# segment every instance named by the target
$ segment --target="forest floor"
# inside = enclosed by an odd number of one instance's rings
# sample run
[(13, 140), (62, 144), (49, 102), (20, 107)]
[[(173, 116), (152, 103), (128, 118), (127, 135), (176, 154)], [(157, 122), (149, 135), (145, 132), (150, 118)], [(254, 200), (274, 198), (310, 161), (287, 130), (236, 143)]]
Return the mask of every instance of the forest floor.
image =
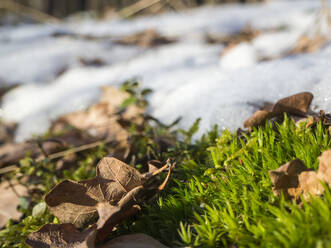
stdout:
[(96, 20), (90, 17), (77, 16), (56, 24), (27, 24), (0, 27), (0, 176), (0, 192), (4, 200), (0, 204), (0, 247), (6, 247), (138, 247), (240, 247), (330, 247), (331, 195), (328, 187), (331, 183), (331, 116), (325, 113), (331, 110), (330, 61), (331, 52), (330, 33), (331, 21), (329, 9), (316, 1), (273, 1), (269, 3), (243, 5), (209, 6), (181, 12), (127, 19)]

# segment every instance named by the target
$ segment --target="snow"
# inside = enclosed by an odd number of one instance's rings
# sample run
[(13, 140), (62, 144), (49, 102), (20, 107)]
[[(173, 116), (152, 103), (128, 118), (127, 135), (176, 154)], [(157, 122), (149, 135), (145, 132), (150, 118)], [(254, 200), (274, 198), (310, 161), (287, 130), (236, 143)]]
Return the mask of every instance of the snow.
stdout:
[[(65, 113), (84, 109), (97, 101), (100, 94), (100, 86), (105, 85), (119, 86), (123, 81), (133, 78), (139, 78), (142, 86), (153, 89), (153, 93), (150, 97), (150, 113), (164, 122), (171, 122), (179, 116), (183, 116), (180, 126), (187, 129), (197, 117), (202, 117), (200, 135), (216, 123), (221, 129), (228, 128), (233, 130), (241, 126), (244, 120), (256, 110), (253, 104), (265, 101), (275, 101), (280, 98), (302, 91), (311, 91), (315, 96), (313, 108), (331, 111), (331, 73), (330, 69), (331, 46), (327, 45), (318, 52), (287, 57), (282, 57), (295, 43), (300, 35), (311, 29), (319, 9), (319, 1), (276, 0), (263, 4), (241, 5), (234, 4), (215, 7), (205, 7), (179, 13), (170, 13), (152, 17), (144, 17), (133, 20), (109, 20), (97, 21), (89, 19), (80, 21), (72, 20), (53, 26), (41, 25), (22, 25), (14, 28), (8, 27), (0, 28), (0, 82), (23, 84), (4, 96), (0, 110), (1, 117), (6, 121), (20, 122), (15, 140), (20, 141), (47, 130), (51, 120)], [(152, 28), (165, 35), (178, 38), (178, 42), (150, 49), (118, 45), (112, 42), (112, 38), (145, 30)], [(221, 56), (225, 48), (221, 45), (207, 44), (204, 40), (205, 34), (235, 32), (248, 25), (266, 31), (250, 42), (241, 43)], [(100, 67), (88, 67), (79, 62), (80, 58), (100, 58), (108, 64)], [(99, 39), (89, 40), (66, 36), (56, 38), (51, 35), (56, 32), (63, 32), (101, 37)], [(261, 58), (275, 58), (263, 63)]]

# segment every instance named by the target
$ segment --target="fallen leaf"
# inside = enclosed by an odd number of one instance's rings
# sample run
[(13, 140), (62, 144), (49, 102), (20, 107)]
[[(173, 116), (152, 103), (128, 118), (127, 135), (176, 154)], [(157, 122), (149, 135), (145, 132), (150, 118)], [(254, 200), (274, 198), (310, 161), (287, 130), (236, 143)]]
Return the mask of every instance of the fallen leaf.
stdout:
[(325, 182), (331, 187), (331, 150), (326, 150), (328, 151), (324, 151), (320, 157), (318, 158), (319, 162), (318, 175), (319, 178)]
[(273, 107), (271, 111), (272, 112), (276, 114), (282, 114), (286, 112), (286, 113), (296, 115), (304, 115), (306, 114), (311, 103), (313, 99), (313, 94), (309, 92), (303, 92), (280, 99)]
[(16, 133), (17, 124), (15, 123), (2, 123), (0, 120), (0, 145), (7, 143), (11, 143), (14, 141), (15, 131)]
[(101, 248), (167, 248), (166, 246), (162, 244), (158, 241), (151, 237), (145, 234), (141, 233), (137, 233), (137, 234), (124, 235), (113, 239), (100, 247)]
[(97, 241), (101, 241), (105, 240), (114, 227), (122, 221), (136, 214), (140, 210), (140, 206), (136, 204), (138, 199), (140, 199), (144, 193), (144, 189), (141, 185), (132, 190), (122, 198), (116, 206), (111, 205), (106, 201), (98, 203), (96, 207), (98, 212), (99, 218), (97, 224)]
[(283, 98), (276, 102), (272, 107), (268, 105), (265, 109), (260, 110), (256, 111), (253, 115), (244, 122), (244, 127), (249, 128), (255, 127), (264, 124), (266, 120), (275, 117), (281, 116), (285, 113), (300, 116), (304, 116), (307, 114), (308, 110), (314, 96), (309, 92), (302, 92), (300, 93)]
[(51, 129), (52, 132), (59, 132), (70, 126), (72, 126), (82, 131), (86, 132), (93, 137), (97, 139), (104, 139), (108, 141), (113, 141), (118, 143), (117, 148), (120, 149), (124, 149), (129, 146), (127, 140), (129, 136), (127, 129), (123, 128), (120, 122), (121, 120), (131, 123), (141, 124), (143, 120), (141, 116), (145, 111), (145, 109), (134, 105), (129, 106), (123, 110), (121, 104), (130, 96), (127, 92), (108, 86), (102, 87), (102, 93), (99, 102), (85, 111), (81, 111), (64, 115), (53, 122)]
[(149, 173), (141, 174), (134, 168), (114, 158), (109, 157), (105, 157), (98, 163), (96, 171), (96, 177), (92, 179), (78, 182), (75, 182), (68, 180), (62, 182), (57, 185), (46, 195), (45, 200), (51, 211), (62, 223), (72, 223), (79, 227), (81, 227), (90, 222), (97, 217), (97, 203), (105, 201), (114, 206), (118, 205), (119, 201), (136, 188), (142, 185), (155, 174)]
[(265, 123), (267, 119), (271, 118), (274, 116), (273, 113), (265, 110), (258, 110), (249, 118), (244, 122), (244, 126), (245, 128), (249, 128), (261, 125)]
[[(97, 166), (96, 178), (77, 182), (67, 180), (58, 184), (46, 195), (45, 200), (51, 211), (61, 222), (65, 222), (65, 224), (47, 224), (37, 231), (28, 236), (26, 243), (34, 247), (53, 247), (57, 248), (68, 247), (76, 248), (81, 247), (95, 247), (95, 243), (105, 240), (116, 225), (133, 215), (140, 210), (139, 202), (146, 197), (151, 190), (144, 187), (144, 183), (153, 176), (159, 173), (165, 169), (169, 168), (168, 176), (162, 184), (162, 188), (169, 178), (171, 169), (175, 164), (170, 164), (169, 159), (166, 165), (152, 172), (141, 174), (134, 168), (114, 158), (105, 157), (101, 160)], [(84, 232), (80, 232), (75, 228), (90, 224), (99, 217), (96, 223), (89, 227)]]
[[(112, 230), (114, 226), (121, 222), (123, 220), (133, 215), (140, 210), (139, 206), (135, 205), (137, 196), (137, 199), (143, 191), (143, 187), (138, 187), (131, 191), (121, 200), (117, 206), (112, 206), (106, 201), (97, 203), (96, 207), (99, 217), (98, 222), (85, 230), (81, 232), (76, 229), (76, 226), (70, 223), (60, 224), (46, 224), (39, 230), (30, 234), (26, 240), (26, 244), (27, 244), (33, 247), (53, 247), (60, 248), (64, 247), (81, 248), (87, 248), (95, 247), (95, 243), (102, 241), (107, 237)], [(80, 212), (80, 209), (76, 210)]]
[(206, 39), (207, 43), (214, 44), (221, 44), (225, 46), (226, 46), (225, 50), (229, 50), (230, 46), (232, 48), (239, 44), (243, 42), (249, 42), (256, 38), (261, 32), (252, 28), (252, 27), (248, 25), (238, 32), (233, 33), (229, 34), (207, 34)]
[(154, 47), (162, 45), (169, 44), (175, 42), (175, 39), (171, 39), (163, 36), (159, 34), (153, 29), (148, 29), (142, 32), (130, 35), (125, 36), (117, 41), (115, 41), (119, 44), (124, 45), (135, 45), (146, 48)]
[(99, 58), (87, 58), (81, 57), (80, 56), (79, 61), (82, 65), (87, 66), (98, 67), (103, 66), (107, 64), (103, 59)]
[(73, 181), (65, 180), (54, 187), (45, 197), (45, 201), (52, 213), (63, 223), (73, 223), (76, 227), (81, 227), (85, 224), (97, 219), (97, 215), (96, 206), (98, 202), (89, 192), (89, 190), (83, 185), (79, 183)]
[(55, 129), (59, 130), (63, 129), (67, 126), (73, 126), (78, 129), (82, 131), (86, 131), (90, 135), (98, 139), (116, 140), (119, 141), (126, 140), (128, 137), (128, 132), (117, 122), (118, 116), (114, 115), (113, 110), (108, 108), (110, 106), (106, 103), (100, 103), (90, 107), (87, 111), (76, 112), (63, 116), (53, 123), (52, 129), (55, 130)]
[(272, 182), (274, 186), (273, 191), (276, 196), (279, 196), (281, 192), (287, 197), (294, 197), (297, 195), (293, 195), (293, 188), (298, 188), (299, 186), (299, 180), (298, 176), (299, 174), (307, 169), (301, 160), (297, 159), (295, 159), (279, 167), (278, 169), (269, 171), (269, 175)]
[(272, 182), (274, 186), (273, 191), (276, 196), (279, 196), (281, 192), (288, 198), (293, 198), (297, 200), (301, 194), (308, 201), (310, 196), (319, 196), (323, 194), (324, 188), (321, 182), (326, 182), (330, 187), (331, 183), (331, 150), (323, 152), (319, 159), (319, 164), (318, 173), (313, 170), (306, 168), (302, 161), (298, 159), (289, 162), (275, 170), (269, 171), (269, 175)]
[(22, 217), (22, 213), (17, 210), (17, 208), (19, 204), (19, 197), (20, 197), (24, 196), (27, 192), (27, 188), (17, 183), (13, 182), (10, 183), (6, 181), (3, 181), (0, 185), (0, 194), (2, 199), (0, 202), (0, 228), (4, 227), (7, 223), (9, 219), (18, 220)]
[(325, 36), (321, 35), (317, 35), (313, 37), (309, 37), (305, 35), (302, 35), (298, 40), (293, 48), (287, 54), (287, 56), (292, 55), (300, 54), (305, 53), (310, 53), (315, 52), (319, 50), (324, 46), (328, 39)]
[(321, 181), (318, 175), (315, 171), (305, 171), (299, 174), (299, 193), (302, 194), (305, 199), (308, 200), (310, 196), (317, 196), (321, 195), (324, 191), (324, 189), (321, 183), (319, 182)]
[(95, 226), (88, 229), (82, 232), (78, 231), (75, 226), (69, 223), (64, 224), (47, 224), (37, 231), (30, 234), (24, 242), (34, 248), (94, 248), (95, 246), (96, 230)]
[(308, 116), (308, 118), (306, 120), (306, 128), (309, 128), (315, 125), (317, 120), (312, 116)]

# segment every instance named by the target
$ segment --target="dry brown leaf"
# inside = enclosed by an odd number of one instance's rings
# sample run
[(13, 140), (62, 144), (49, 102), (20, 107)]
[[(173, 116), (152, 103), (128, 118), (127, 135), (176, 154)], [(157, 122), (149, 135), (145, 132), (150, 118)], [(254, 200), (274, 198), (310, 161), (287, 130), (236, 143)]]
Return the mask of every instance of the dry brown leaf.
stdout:
[(266, 120), (273, 117), (273, 115), (271, 112), (264, 110), (258, 110), (249, 118), (243, 124), (245, 128), (249, 128), (257, 126), (262, 125), (266, 122)]
[(0, 184), (0, 193), (1, 197), (0, 206), (0, 228), (4, 227), (7, 223), (9, 219), (18, 220), (22, 217), (22, 213), (17, 210), (17, 208), (19, 204), (19, 197), (26, 195), (27, 191), (26, 187), (23, 186), (14, 182), (8, 183), (10, 182), (5, 181)]
[(274, 186), (273, 191), (276, 196), (279, 196), (281, 192), (287, 197), (291, 198), (292, 197), (296, 198), (297, 194), (297, 190), (296, 190), (299, 186), (299, 180), (298, 175), (302, 172), (307, 170), (307, 169), (301, 160), (297, 159), (295, 159), (279, 167), (278, 169), (269, 171), (269, 175), (272, 182)]
[(98, 212), (99, 218), (97, 224), (97, 241), (101, 241), (105, 240), (114, 227), (122, 221), (129, 218), (129, 217), (134, 215), (140, 210), (140, 206), (136, 204), (138, 199), (142, 198), (145, 191), (143, 187), (139, 186), (132, 190), (122, 198), (116, 206), (111, 205), (106, 201), (98, 203), (96, 208)]
[(166, 246), (160, 243), (160, 242), (145, 234), (139, 233), (135, 234), (125, 235), (113, 239), (100, 247), (101, 248), (167, 248)]
[[(136, 201), (142, 195), (144, 188), (140, 186), (129, 192), (124, 198), (119, 201), (118, 205), (114, 206), (105, 201), (97, 203), (90, 199), (84, 202), (83, 198), (86, 198), (86, 195), (74, 195), (78, 191), (74, 189), (74, 193), (71, 197), (81, 197), (81, 203), (86, 204), (95, 205), (99, 217), (98, 222), (85, 230), (86, 231), (81, 232), (77, 230), (75, 225), (66, 223), (67, 224), (46, 224), (39, 230), (29, 235), (26, 241), (27, 244), (33, 247), (53, 247), (60, 248), (65, 247), (80, 248), (95, 247), (95, 243), (102, 241), (106, 238), (113, 229), (114, 226), (133, 215), (140, 210), (140, 206), (135, 205)], [(70, 197), (70, 192), (68, 192), (68, 188), (66, 188), (64, 193), (67, 192), (66, 197)], [(78, 206), (77, 211), (81, 212), (82, 209)], [(78, 186), (71, 185), (73, 188)]]
[(53, 123), (51, 130), (55, 132), (63, 130), (68, 126), (73, 126), (80, 130), (85, 131), (95, 138), (101, 139), (112, 140), (120, 143), (120, 148), (128, 145), (126, 142), (129, 135), (127, 130), (123, 128), (119, 122), (122, 119), (129, 122), (134, 122), (140, 125), (143, 121), (141, 116), (145, 111), (145, 109), (132, 105), (128, 106), (124, 111), (120, 111), (122, 102), (129, 97), (128, 93), (109, 86), (104, 86), (98, 103), (90, 107), (88, 110), (67, 114), (61, 117)]
[(92, 179), (78, 182), (75, 182), (67, 180), (57, 185), (46, 195), (45, 200), (51, 211), (62, 223), (72, 223), (79, 227), (83, 226), (97, 217), (97, 203), (106, 201), (113, 206), (118, 206), (121, 199), (125, 199), (125, 196), (132, 194), (131, 190), (136, 190), (136, 188), (143, 185), (154, 174), (150, 173), (141, 174), (134, 168), (114, 158), (109, 157), (105, 157), (98, 163), (96, 171), (96, 177)]
[(97, 214), (96, 207), (98, 200), (94, 198), (94, 196), (90, 195), (89, 190), (83, 185), (79, 183), (73, 181), (65, 180), (57, 185), (46, 195), (45, 200), (51, 211), (62, 223), (71, 223), (78, 227), (81, 227), (85, 224), (91, 222), (97, 218)]
[(324, 190), (323, 186), (321, 182), (326, 182), (330, 187), (331, 183), (331, 150), (323, 152), (319, 159), (319, 168), (317, 173), (313, 170), (307, 169), (301, 160), (297, 159), (289, 162), (275, 170), (269, 171), (269, 175), (273, 184), (274, 184), (273, 190), (275, 195), (279, 196), (281, 192), (288, 198), (292, 198), (297, 199), (301, 194), (307, 200), (309, 200), (310, 196), (319, 196), (323, 194)]
[(287, 55), (293, 55), (305, 53), (310, 53), (315, 52), (319, 50), (324, 46), (328, 39), (325, 37), (321, 35), (317, 35), (313, 37), (309, 37), (305, 35), (304, 35), (300, 37), (295, 45), (292, 49), (293, 50), (289, 51)]
[(310, 196), (317, 196), (321, 195), (324, 191), (324, 189), (321, 183), (319, 182), (321, 181), (318, 175), (315, 171), (303, 171), (299, 176), (299, 184), (300, 194), (302, 194), (305, 199), (308, 200)]
[[(10, 143), (0, 146), (0, 167), (18, 163), (19, 160), (25, 157), (28, 152), (35, 159), (44, 157), (43, 150), (48, 155), (70, 148), (92, 143), (98, 140), (103, 140), (116, 143), (116, 151), (112, 151), (119, 156), (123, 155), (129, 147), (128, 139), (129, 135), (127, 130), (121, 126), (120, 119), (131, 123), (133, 122), (139, 125), (143, 122), (142, 115), (146, 109), (132, 105), (123, 110), (121, 107), (122, 102), (129, 97), (128, 93), (109, 86), (102, 87), (102, 93), (100, 98), (100, 102), (94, 105), (86, 111), (77, 112), (65, 115), (53, 122), (50, 132), (56, 134), (48, 140), (57, 142), (30, 141), (17, 144), (15, 143)], [(38, 142), (42, 144), (43, 151), (38, 147)], [(0, 134), (1, 136), (1, 127)]]
[(287, 113), (295, 115), (304, 115), (306, 114), (311, 103), (313, 99), (313, 94), (309, 92), (303, 92), (287, 97), (281, 99), (273, 106), (272, 111), (272, 112), (281, 114), (286, 112)]
[(65, 223), (67, 224), (47, 224), (37, 231), (33, 233), (29, 234), (25, 242), (27, 244), (34, 248), (94, 248), (95, 246), (96, 230), (95, 226), (88, 229), (82, 232), (78, 231), (73, 224)]
[(77, 112), (65, 115), (57, 120), (53, 125), (52, 129), (62, 129), (66, 126), (73, 126), (78, 129), (82, 131), (86, 131), (90, 135), (98, 139), (102, 139), (122, 141), (128, 139), (128, 132), (117, 122), (118, 116), (114, 115), (113, 111), (109, 109), (109, 105), (106, 103), (99, 103), (91, 107), (86, 111)]
[(252, 28), (252, 27), (248, 25), (238, 32), (231, 34), (222, 35), (212, 34), (207, 35), (206, 39), (207, 43), (214, 44), (222, 44), (226, 47), (224, 51), (223, 50), (223, 55), (239, 44), (243, 42), (249, 42), (256, 38), (261, 32)]
[[(143, 185), (148, 179), (169, 167), (168, 175), (165, 182), (169, 179), (171, 168), (175, 166), (168, 161), (166, 165), (152, 172), (141, 174), (134, 168), (114, 158), (106, 157), (101, 160), (97, 166), (97, 170), (96, 177), (90, 180), (76, 182), (67, 180), (58, 184), (46, 195), (45, 200), (51, 211), (61, 222), (69, 223), (71, 224), (47, 224), (38, 231), (29, 235), (26, 241), (26, 243), (34, 247), (70, 247), (74, 248), (79, 247), (94, 247), (95, 243), (105, 240), (116, 225), (133, 215), (140, 210), (139, 202), (156, 188), (146, 189)], [(75, 227), (82, 227), (87, 224), (91, 224), (99, 217), (97, 223), (80, 233)]]
[(88, 58), (80, 57), (79, 60), (82, 65), (87, 66), (98, 67), (103, 66), (107, 64), (103, 59), (99, 58)]
[(264, 109), (256, 111), (253, 115), (244, 122), (244, 127), (249, 128), (255, 127), (264, 124), (266, 120), (271, 118), (280, 116), (284, 113), (301, 116), (305, 116), (307, 114), (308, 110), (314, 96), (309, 92), (302, 92), (300, 93), (283, 98), (276, 102), (272, 107), (268, 106)]
[(320, 157), (318, 158), (319, 160), (318, 177), (325, 182), (331, 187), (331, 150), (326, 150), (328, 151), (324, 151)]
[(175, 42), (175, 39), (171, 39), (163, 36), (159, 34), (153, 29), (148, 29), (142, 32), (130, 35), (125, 36), (117, 41), (117, 43), (124, 45), (135, 45), (146, 48), (158, 46), (167, 44)]
[(15, 131), (16, 133), (17, 124), (15, 123), (1, 123), (0, 121), (0, 145), (7, 143), (11, 143), (14, 141)]

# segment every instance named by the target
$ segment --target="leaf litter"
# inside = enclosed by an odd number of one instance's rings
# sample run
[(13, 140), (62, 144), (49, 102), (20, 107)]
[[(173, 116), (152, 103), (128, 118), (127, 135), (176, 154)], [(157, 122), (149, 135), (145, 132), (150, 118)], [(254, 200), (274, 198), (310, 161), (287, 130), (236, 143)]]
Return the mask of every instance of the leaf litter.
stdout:
[[(45, 197), (45, 201), (51, 211), (63, 224), (48, 224), (44, 226), (38, 231), (29, 235), (25, 242), (33, 247), (49, 247), (46, 245), (53, 245), (55, 247), (94, 247), (94, 243), (103, 242), (117, 224), (135, 214), (140, 210), (139, 204), (145, 201), (159, 191), (163, 189), (169, 178), (171, 170), (175, 165), (169, 161), (160, 168), (151, 167), (152, 171), (142, 174), (134, 168), (115, 158), (111, 157), (104, 157), (98, 164), (96, 169), (97, 173), (95, 178), (78, 182), (66, 180), (56, 185)], [(146, 184), (152, 177), (157, 175), (164, 170), (168, 170), (168, 175), (162, 184), (157, 188), (152, 186)], [(76, 228), (83, 228), (90, 224), (93, 224), (80, 233)], [(73, 235), (63, 234), (68, 229), (73, 230)], [(90, 246), (86, 245), (91, 242)]]
[[(38, 231), (29, 235), (25, 242), (33, 247), (99, 247), (107, 238), (114, 227), (122, 221), (131, 217), (140, 210), (140, 204), (155, 195), (158, 191), (163, 189), (170, 175), (173, 164), (163, 164), (157, 160), (148, 162), (149, 172), (142, 174), (132, 167), (121, 161), (110, 157), (104, 157), (97, 166), (96, 178), (80, 181), (66, 180), (56, 185), (45, 197), (45, 201), (51, 211), (63, 224), (46, 224)], [(123, 129), (123, 123), (128, 122), (142, 123), (142, 114), (145, 110), (134, 105), (126, 106), (123, 111), (123, 101), (128, 95), (119, 99), (116, 104), (106, 102), (110, 99), (115, 102), (107, 94), (112, 95), (113, 88), (105, 88), (99, 103), (84, 111), (66, 115), (54, 123), (52, 131), (60, 132), (69, 127), (73, 126), (76, 131), (86, 134), (93, 139), (114, 139), (113, 134), (117, 132), (110, 128), (111, 124), (118, 122)], [(269, 171), (269, 175), (274, 186), (273, 190), (276, 196), (283, 194), (288, 198), (298, 200), (301, 195), (308, 200), (311, 195), (322, 195), (324, 191), (321, 181), (331, 186), (330, 170), (331, 162), (331, 151), (326, 151), (319, 158), (320, 165), (317, 172), (306, 168), (302, 161), (297, 159), (290, 162), (273, 171)], [(317, 115), (309, 116), (312, 113), (309, 108), (314, 95), (308, 92), (303, 92), (298, 94), (281, 99), (273, 105), (268, 105), (263, 109), (256, 112), (250, 119), (250, 125), (244, 125), (249, 128), (260, 125), (270, 118), (279, 117), (285, 113), (296, 116), (308, 116), (306, 120), (314, 125), (318, 121), (322, 121), (323, 125), (330, 125), (330, 116), (322, 111)], [(165, 247), (159, 242), (144, 234), (136, 234), (122, 236), (105, 243), (100, 247), (146, 247), (155, 241), (155, 245), (149, 247)], [(164, 182), (157, 188), (147, 184), (153, 176), (167, 169), (168, 174)], [(139, 238), (147, 241), (134, 242), (132, 237)], [(67, 158), (70, 163), (74, 163), (75, 156)], [(44, 211), (42, 204), (36, 212)], [(124, 137), (123, 142), (127, 142), (128, 137)], [(117, 141), (122, 141), (120, 138), (116, 137)], [(36, 143), (41, 151), (40, 144)], [(136, 107), (127, 111), (132, 106)], [(46, 152), (40, 151), (41, 155)]]
[(291, 199), (299, 200), (301, 194), (305, 200), (309, 200), (309, 196), (319, 196), (323, 194), (324, 190), (323, 183), (331, 187), (331, 149), (323, 152), (321, 156), (318, 158), (319, 162), (319, 167), (317, 172), (311, 169), (308, 169), (301, 160), (297, 159), (291, 161), (279, 167), (278, 169), (269, 171), (269, 175), (272, 182), (274, 186), (273, 189), (274, 194), (279, 197), (283, 193), (286, 198)]
[[(123, 127), (123, 123), (128, 123), (129, 126), (131, 123), (140, 124), (143, 122), (142, 115), (145, 111), (144, 107), (131, 104), (122, 108), (122, 102), (131, 97), (129, 93), (109, 86), (103, 86), (100, 101), (85, 111), (81, 111), (64, 115), (53, 122), (47, 138), (38, 138), (33, 140), (29, 140), (21, 143), (7, 142), (0, 146), (0, 167), (16, 164), (29, 153), (31, 158), (39, 160), (48, 157), (52, 154), (75, 147), (91, 144), (97, 141), (102, 141), (106, 143), (113, 143), (118, 156), (122, 154), (128, 149), (129, 143), (128, 144), (129, 135), (127, 127)], [(0, 130), (5, 129), (3, 132), (14, 132), (8, 127), (1, 127)], [(4, 135), (4, 139), (9, 139), (8, 135)]]
[(4, 227), (7, 223), (9, 219), (16, 220), (16, 221), (20, 219), (23, 214), (22, 212), (18, 211), (18, 207), (20, 202), (19, 198), (27, 195), (27, 188), (22, 185), (21, 185), (14, 181), (2, 181), (0, 184), (0, 193), (3, 200), (1, 201), (0, 202), (0, 228)]
[(297, 94), (286, 97), (281, 99), (271, 106), (269, 105), (265, 108), (257, 111), (249, 118), (245, 121), (243, 125), (247, 128), (251, 128), (256, 127), (262, 125), (269, 119), (277, 117), (281, 117), (285, 113), (296, 116), (302, 117), (306, 117), (309, 113), (309, 108), (314, 96), (309, 92), (302, 92)]

